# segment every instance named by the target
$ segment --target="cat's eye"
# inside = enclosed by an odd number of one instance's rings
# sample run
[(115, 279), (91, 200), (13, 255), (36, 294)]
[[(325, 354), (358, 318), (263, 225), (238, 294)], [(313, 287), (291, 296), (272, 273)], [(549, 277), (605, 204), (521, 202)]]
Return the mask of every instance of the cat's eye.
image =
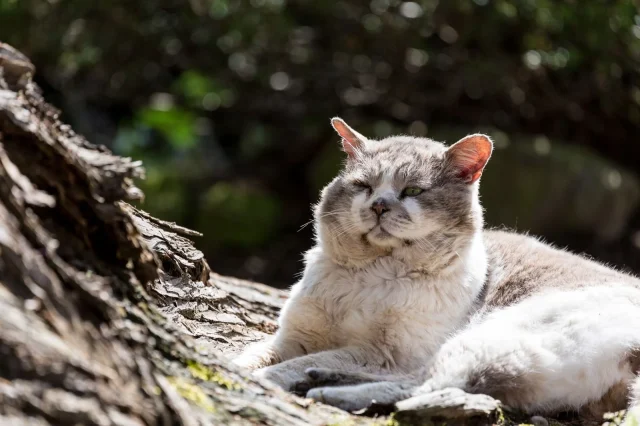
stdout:
[(414, 187), (406, 187), (402, 192), (402, 196), (406, 196), (413, 197), (421, 194), (424, 190), (420, 188)]
[(369, 192), (372, 190), (371, 186), (366, 183), (362, 181), (356, 181), (352, 183), (355, 184), (353, 185), (362, 190), (365, 190)]

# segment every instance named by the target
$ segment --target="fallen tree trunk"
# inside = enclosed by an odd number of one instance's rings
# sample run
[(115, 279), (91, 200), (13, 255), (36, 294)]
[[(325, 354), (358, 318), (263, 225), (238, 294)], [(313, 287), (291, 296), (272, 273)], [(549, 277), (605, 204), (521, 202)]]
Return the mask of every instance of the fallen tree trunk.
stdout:
[[(143, 197), (132, 181), (144, 174), (140, 163), (115, 156), (104, 148), (92, 145), (59, 120), (59, 111), (47, 104), (30, 78), (35, 68), (18, 52), (0, 42), (0, 354), (0, 423), (5, 424), (193, 425), (252, 424), (287, 425), (318, 424), (395, 424), (395, 419), (359, 417), (285, 393), (229, 366), (226, 360), (251, 343), (275, 331), (277, 314), (286, 296), (281, 290), (213, 274), (201, 254), (187, 238), (198, 234), (155, 218), (125, 203)], [(486, 399), (466, 399), (462, 391), (407, 405), (403, 418), (416, 424), (426, 421), (424, 413), (460, 420), (471, 415), (475, 424), (488, 424), (500, 419), (498, 404)]]

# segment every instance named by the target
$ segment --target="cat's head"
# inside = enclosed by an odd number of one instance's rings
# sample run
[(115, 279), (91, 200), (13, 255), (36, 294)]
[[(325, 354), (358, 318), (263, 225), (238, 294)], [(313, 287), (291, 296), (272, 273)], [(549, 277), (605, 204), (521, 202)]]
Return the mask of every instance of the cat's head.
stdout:
[(394, 255), (412, 261), (446, 263), (483, 228), (482, 212), (478, 198), (478, 181), (491, 154), (493, 145), (489, 137), (479, 134), (470, 135), (449, 147), (430, 139), (405, 136), (394, 136), (379, 140), (368, 139), (350, 127), (341, 118), (333, 118), (331, 123), (342, 139), (342, 146), (347, 156), (345, 166), (337, 177), (325, 187), (315, 211), (316, 232), (319, 242), (334, 259), (342, 264), (361, 265), (383, 255)]

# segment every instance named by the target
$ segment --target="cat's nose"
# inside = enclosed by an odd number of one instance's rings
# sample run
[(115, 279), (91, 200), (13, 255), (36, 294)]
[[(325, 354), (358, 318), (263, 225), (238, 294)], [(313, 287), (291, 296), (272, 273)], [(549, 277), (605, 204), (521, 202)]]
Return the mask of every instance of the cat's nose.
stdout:
[(372, 204), (371, 209), (376, 213), (378, 217), (382, 216), (385, 212), (389, 211), (390, 209), (386, 200), (382, 198), (377, 198)]

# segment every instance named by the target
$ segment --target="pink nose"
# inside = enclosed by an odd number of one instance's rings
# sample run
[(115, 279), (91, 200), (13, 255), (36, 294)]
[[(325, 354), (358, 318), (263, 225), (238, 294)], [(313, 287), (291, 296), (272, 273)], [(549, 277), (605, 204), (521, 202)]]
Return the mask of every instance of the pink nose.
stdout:
[(372, 204), (371, 208), (379, 217), (383, 215), (386, 212), (390, 210), (388, 206), (386, 201), (382, 198), (377, 198)]

